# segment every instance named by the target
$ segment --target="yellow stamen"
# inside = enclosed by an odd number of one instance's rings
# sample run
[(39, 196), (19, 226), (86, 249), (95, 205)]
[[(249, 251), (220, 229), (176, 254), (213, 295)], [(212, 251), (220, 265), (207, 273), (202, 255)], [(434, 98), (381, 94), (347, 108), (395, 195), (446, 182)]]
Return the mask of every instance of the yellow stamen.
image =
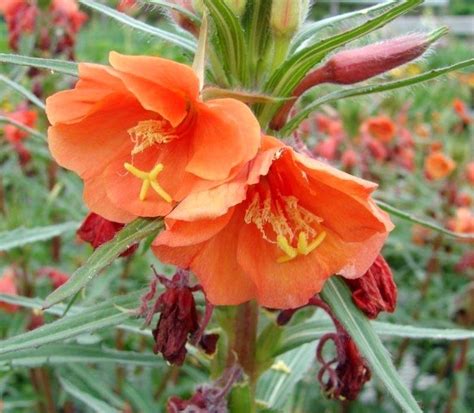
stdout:
[(124, 163), (124, 168), (133, 175), (142, 180), (143, 180), (139, 195), (139, 199), (143, 201), (145, 200), (150, 186), (156, 191), (158, 195), (166, 201), (166, 202), (171, 203), (172, 197), (161, 187), (157, 181), (157, 177), (164, 168), (163, 164), (160, 163), (156, 164), (150, 172), (143, 171), (128, 163)]
[(277, 235), (277, 245), (286, 255), (277, 258), (277, 263), (284, 263), (292, 260), (299, 255), (308, 255), (313, 251), (322, 243), (326, 236), (326, 232), (322, 231), (309, 245), (308, 242), (307, 234), (303, 232), (300, 232), (298, 237), (297, 248), (291, 246), (287, 238), (282, 235)]
[(278, 247), (287, 255), (279, 257), (277, 260), (278, 263), (281, 263), (289, 261), (295, 258), (298, 254), (298, 253), (297, 249), (291, 246), (288, 241), (287, 238), (282, 235), (278, 235), (277, 238), (277, 243)]

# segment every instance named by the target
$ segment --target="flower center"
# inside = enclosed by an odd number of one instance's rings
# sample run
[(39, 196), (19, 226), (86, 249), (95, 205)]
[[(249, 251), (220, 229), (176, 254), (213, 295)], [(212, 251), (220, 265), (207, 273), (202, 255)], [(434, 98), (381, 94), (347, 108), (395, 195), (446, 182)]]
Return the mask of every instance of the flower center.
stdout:
[(280, 194), (271, 194), (269, 190), (263, 198), (259, 192), (255, 192), (251, 202), (247, 208), (244, 219), (246, 224), (253, 223), (259, 230), (265, 240), (276, 245), (284, 254), (277, 259), (278, 264), (290, 261), (301, 255), (307, 255), (313, 251), (322, 243), (326, 236), (326, 232), (319, 229), (322, 219), (301, 206), (298, 199), (293, 196), (283, 196)]
[(157, 177), (164, 168), (163, 164), (160, 163), (156, 164), (150, 172), (143, 171), (128, 163), (124, 163), (124, 168), (130, 173), (138, 178), (143, 180), (139, 195), (139, 200), (144, 201), (150, 188), (150, 187), (163, 199), (170, 204), (173, 198), (161, 187), (157, 181)]
[(165, 144), (179, 137), (174, 128), (167, 121), (162, 119), (163, 120), (151, 120), (141, 121), (135, 126), (127, 130), (134, 146), (130, 154), (135, 155), (156, 144)]

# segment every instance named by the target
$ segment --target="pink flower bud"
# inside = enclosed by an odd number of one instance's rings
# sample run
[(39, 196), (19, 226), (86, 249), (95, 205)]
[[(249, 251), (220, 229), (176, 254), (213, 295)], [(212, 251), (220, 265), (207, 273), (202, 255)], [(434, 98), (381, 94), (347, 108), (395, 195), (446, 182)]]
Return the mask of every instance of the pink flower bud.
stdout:
[(441, 28), (429, 34), (412, 34), (358, 48), (342, 51), (335, 54), (322, 66), (310, 72), (306, 76), (294, 90), (292, 94), (295, 99), (290, 100), (284, 105), (271, 122), (271, 127), (276, 130), (280, 129), (284, 124), (296, 99), (309, 89), (317, 85), (325, 83), (342, 84), (352, 84), (366, 80), (396, 68), (421, 56), (432, 43), (447, 32), (447, 28)]
[(337, 53), (322, 67), (309, 74), (307, 78), (314, 74), (318, 73), (317, 77), (321, 79), (320, 83), (351, 84), (363, 81), (396, 68), (417, 58), (423, 54), (433, 41), (432, 36), (428, 36), (424, 34), (412, 34), (373, 44), (358, 48), (347, 50)]

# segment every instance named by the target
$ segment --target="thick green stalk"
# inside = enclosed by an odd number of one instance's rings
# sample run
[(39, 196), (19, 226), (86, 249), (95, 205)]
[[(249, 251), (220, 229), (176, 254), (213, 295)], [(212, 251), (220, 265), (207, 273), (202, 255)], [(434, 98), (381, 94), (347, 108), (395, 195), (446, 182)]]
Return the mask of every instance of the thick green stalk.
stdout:
[(257, 302), (251, 301), (238, 306), (234, 327), (234, 340), (232, 350), (237, 357), (239, 363), (249, 378), (252, 395), (254, 400), (256, 384), (258, 376), (256, 358), (257, 327), (258, 321), (258, 307)]

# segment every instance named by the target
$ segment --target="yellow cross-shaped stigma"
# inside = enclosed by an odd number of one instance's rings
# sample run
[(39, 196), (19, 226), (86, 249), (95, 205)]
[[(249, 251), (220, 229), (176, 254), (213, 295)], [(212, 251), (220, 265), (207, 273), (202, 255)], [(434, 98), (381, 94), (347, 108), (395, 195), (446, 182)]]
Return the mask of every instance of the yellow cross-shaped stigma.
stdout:
[(133, 175), (138, 178), (143, 180), (139, 195), (139, 199), (143, 201), (145, 200), (150, 186), (154, 189), (157, 194), (167, 202), (171, 203), (172, 199), (170, 195), (161, 187), (157, 181), (157, 177), (164, 168), (163, 164), (160, 163), (156, 164), (150, 172), (143, 171), (128, 163), (124, 163), (124, 168)]
[(297, 248), (291, 246), (287, 238), (282, 235), (277, 235), (277, 245), (286, 255), (279, 257), (277, 260), (278, 263), (282, 263), (287, 262), (295, 258), (299, 255), (307, 255), (315, 249), (322, 243), (326, 236), (326, 232), (322, 231), (312, 242), (308, 244), (307, 234), (301, 231), (298, 237)]

